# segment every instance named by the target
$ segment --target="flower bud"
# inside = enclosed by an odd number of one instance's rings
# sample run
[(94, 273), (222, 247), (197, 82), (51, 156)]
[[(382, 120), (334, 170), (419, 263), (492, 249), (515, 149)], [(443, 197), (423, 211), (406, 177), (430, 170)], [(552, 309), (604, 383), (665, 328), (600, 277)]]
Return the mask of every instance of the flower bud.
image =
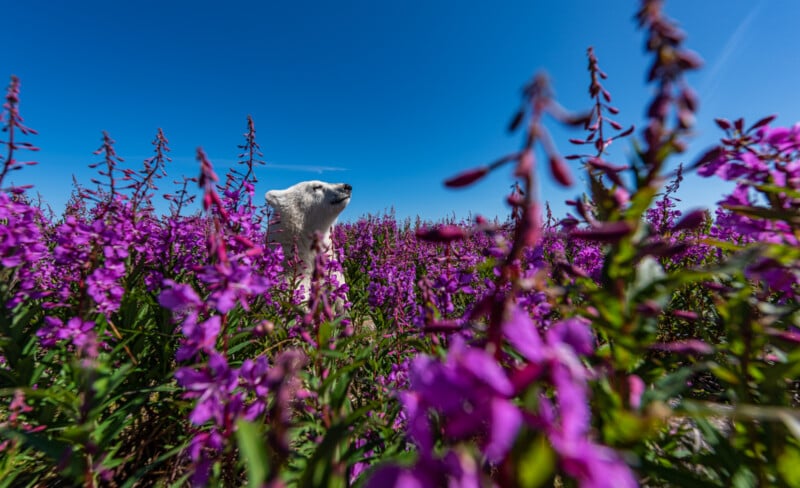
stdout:
[(514, 172), (514, 176), (521, 178), (524, 178), (532, 172), (534, 163), (533, 151), (529, 149), (522, 152), (517, 165)]
[(682, 230), (692, 230), (702, 225), (705, 220), (705, 211), (701, 209), (697, 209), (683, 216), (675, 225), (671, 231), (676, 232)]
[(634, 227), (629, 222), (623, 221), (611, 222), (599, 223), (591, 228), (584, 230), (576, 230), (571, 233), (571, 237), (600, 242), (610, 243), (615, 242), (621, 239), (632, 231)]
[(445, 181), (445, 186), (452, 188), (459, 188), (468, 186), (484, 177), (489, 171), (488, 167), (485, 166), (466, 171), (456, 176)]
[(570, 187), (573, 182), (570, 172), (563, 158), (556, 155), (551, 155), (549, 158), (550, 168), (551, 172), (558, 183), (566, 187)]
[(447, 243), (465, 238), (467, 234), (462, 228), (455, 225), (444, 225), (434, 229), (422, 228), (416, 231), (416, 237), (422, 240), (432, 242), (442, 242)]

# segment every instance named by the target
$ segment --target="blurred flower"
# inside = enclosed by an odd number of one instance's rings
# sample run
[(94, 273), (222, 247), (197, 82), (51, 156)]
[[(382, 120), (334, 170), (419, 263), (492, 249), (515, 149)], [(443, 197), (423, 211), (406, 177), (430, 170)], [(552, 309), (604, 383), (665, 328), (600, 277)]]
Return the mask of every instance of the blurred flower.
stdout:
[(94, 329), (96, 323), (89, 321), (85, 321), (78, 317), (74, 317), (68, 320), (66, 324), (59, 317), (44, 316), (44, 324), (36, 333), (40, 340), (42, 345), (47, 348), (52, 348), (61, 341), (67, 341), (67, 345), (71, 345), (75, 347), (80, 356), (88, 358), (96, 358), (98, 354), (100, 345), (97, 339), (96, 333)]
[(409, 373), (410, 390), (401, 396), (408, 421), (410, 434), (423, 452), (429, 452), (432, 448), (431, 427), (428, 414), (429, 410), (436, 411), (440, 416), (445, 437), (454, 440), (463, 440), (478, 437), (484, 453), (493, 463), (502, 460), (516, 437), (516, 433), (521, 424), (521, 413), (509, 399), (514, 392), (514, 388), (504, 372), (490, 355), (483, 350), (467, 346), (457, 335), (453, 340), (446, 361), (441, 363), (426, 356), (420, 356), (413, 362)]
[(184, 361), (192, 359), (201, 352), (208, 354), (215, 353), (216, 342), (221, 329), (221, 320), (220, 316), (215, 315), (202, 322), (197, 322), (197, 314), (191, 313), (186, 318), (183, 323), (181, 328), (184, 338), (176, 354), (176, 360), (180, 361)]

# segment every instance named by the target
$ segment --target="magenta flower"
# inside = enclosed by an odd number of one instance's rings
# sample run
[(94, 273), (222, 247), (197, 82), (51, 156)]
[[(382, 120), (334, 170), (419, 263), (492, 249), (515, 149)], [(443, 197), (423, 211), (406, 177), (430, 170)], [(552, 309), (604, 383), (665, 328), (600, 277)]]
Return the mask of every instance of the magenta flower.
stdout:
[(377, 470), (366, 484), (366, 488), (423, 488), (446, 487), (481, 488), (480, 475), (476, 462), (467, 455), (449, 451), (441, 460), (422, 456), (413, 467), (406, 468), (394, 465), (387, 465)]
[(215, 429), (197, 433), (191, 440), (188, 448), (188, 452), (193, 464), (193, 470), (191, 478), (191, 486), (205, 486), (210, 476), (211, 466), (216, 454), (224, 448), (225, 440), (223, 436)]
[(37, 283), (41, 281), (40, 276), (40, 270), (45, 267), (45, 260), (49, 261), (49, 253), (43, 239), (42, 232), (45, 222), (40, 210), (16, 201), (13, 197), (4, 192), (0, 192), (0, 222), (4, 222), (0, 227), (0, 267), (15, 268), (12, 273), (13, 279), (19, 281), (19, 290), (5, 306), (12, 308), (27, 298), (42, 294)]
[(44, 324), (36, 333), (39, 338), (42, 345), (47, 348), (51, 348), (61, 341), (66, 341), (67, 344), (74, 346), (80, 356), (90, 358), (96, 358), (98, 354), (100, 344), (97, 339), (97, 335), (94, 329), (95, 323), (90, 321), (85, 321), (78, 317), (74, 317), (68, 320), (66, 324), (58, 317), (45, 316), (44, 320)]
[(531, 318), (525, 311), (518, 307), (514, 307), (511, 311), (509, 319), (504, 325), (504, 333), (511, 345), (531, 362), (536, 363), (543, 361), (546, 354), (542, 338)]
[(252, 396), (253, 400), (247, 407), (243, 415), (248, 421), (253, 421), (266, 411), (268, 398), (267, 395), (270, 390), (270, 380), (269, 376), (270, 368), (267, 358), (264, 356), (259, 356), (255, 360), (247, 359), (244, 361), (239, 369), (239, 376), (242, 387)]
[(257, 272), (252, 266), (252, 262), (246, 257), (236, 257), (225, 263), (219, 263), (207, 266), (198, 271), (198, 277), (209, 286), (211, 293), (208, 298), (208, 304), (221, 313), (227, 313), (239, 303), (247, 310), (247, 298), (265, 292), (271, 285), (271, 280)]
[(463, 172), (445, 181), (445, 186), (452, 188), (459, 188), (468, 186), (481, 179), (489, 173), (491, 167), (485, 166), (487, 167), (481, 167)]
[(241, 402), (241, 394), (233, 394), (238, 384), (238, 376), (237, 371), (230, 368), (224, 357), (213, 352), (209, 357), (208, 364), (198, 369), (187, 367), (178, 369), (175, 373), (175, 377), (179, 385), (185, 389), (184, 398), (196, 399), (195, 406), (189, 417), (193, 424), (200, 426), (213, 419), (216, 425), (224, 427), (229, 419), (228, 412), (235, 408), (236, 404)]
[(569, 345), (574, 350), (576, 354), (585, 356), (590, 354), (594, 351), (596, 341), (587, 320), (577, 317), (572, 317), (556, 323), (548, 330), (546, 335), (548, 345), (555, 345), (561, 343)]
[(181, 311), (187, 309), (193, 309), (202, 305), (203, 303), (193, 288), (189, 285), (177, 283), (171, 280), (164, 280), (164, 285), (167, 286), (160, 294), (158, 300), (160, 305), (172, 311)]
[(221, 317), (215, 315), (204, 321), (198, 323), (196, 315), (192, 313), (188, 315), (182, 325), (181, 329), (184, 336), (184, 340), (176, 353), (176, 359), (179, 361), (185, 361), (193, 358), (201, 352), (211, 355), (216, 351), (216, 342), (221, 329)]
[(420, 356), (412, 363), (410, 373), (410, 390), (401, 397), (409, 422), (409, 433), (424, 452), (432, 448), (431, 429), (428, 414), (431, 410), (439, 413), (445, 438), (456, 440), (463, 440), (477, 437), (487, 458), (494, 462), (501, 461), (513, 443), (522, 420), (520, 412), (510, 400), (514, 389), (505, 372), (485, 350), (467, 346), (460, 338), (455, 337), (446, 361), (441, 363), (426, 356)]
[(592, 441), (590, 437), (591, 411), (589, 405), (589, 389), (587, 381), (590, 375), (579, 357), (594, 352), (595, 340), (587, 320), (575, 317), (563, 320), (550, 326), (543, 341), (534, 321), (516, 306), (502, 328), (507, 341), (530, 363), (516, 371), (513, 382), (519, 390), (536, 380), (548, 379), (554, 388), (555, 404), (546, 395), (540, 398), (540, 411), (529, 422), (533, 428), (545, 430), (552, 446), (559, 456), (560, 463), (565, 472), (579, 481), (581, 486), (604, 487), (636, 487), (636, 481), (630, 469), (613, 450)]
[(558, 452), (561, 458), (561, 464), (565, 472), (579, 481), (579, 485), (583, 488), (634, 488), (639, 485), (628, 466), (620, 460), (619, 455), (613, 450), (607, 447), (593, 443), (585, 439), (567, 439), (556, 437), (551, 437), (551, 442)]

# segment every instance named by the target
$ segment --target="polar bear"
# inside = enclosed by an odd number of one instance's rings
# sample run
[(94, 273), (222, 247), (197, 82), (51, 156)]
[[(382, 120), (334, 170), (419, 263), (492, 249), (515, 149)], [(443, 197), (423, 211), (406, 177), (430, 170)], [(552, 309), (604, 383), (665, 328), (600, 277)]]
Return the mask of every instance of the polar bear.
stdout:
[[(352, 191), (351, 185), (344, 183), (329, 183), (315, 180), (300, 182), (286, 189), (268, 191), (265, 196), (268, 203), (275, 212), (268, 229), (268, 241), (273, 245), (279, 244), (283, 250), (286, 259), (289, 263), (297, 251), (298, 264), (302, 269), (293, 270), (301, 279), (300, 285), (304, 288), (306, 298), (309, 290), (310, 280), (314, 265), (313, 237), (315, 233), (320, 233), (322, 241), (320, 245), (329, 258), (334, 258), (331, 237), (332, 228), (339, 215), (350, 202)], [(344, 277), (338, 272), (333, 274), (340, 284), (344, 284)]]

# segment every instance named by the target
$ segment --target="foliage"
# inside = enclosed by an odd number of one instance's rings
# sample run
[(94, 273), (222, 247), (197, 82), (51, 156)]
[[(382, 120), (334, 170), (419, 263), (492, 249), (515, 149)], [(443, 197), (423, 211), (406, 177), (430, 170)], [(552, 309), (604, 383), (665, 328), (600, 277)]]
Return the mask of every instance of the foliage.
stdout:
[[(20, 81), (12, 76), (4, 104), (0, 196), (0, 486), (181, 486), (589, 486), (800, 486), (798, 400), (799, 352), (800, 127), (775, 127), (771, 116), (755, 122), (716, 120), (725, 135), (687, 168), (669, 163), (686, 149), (698, 102), (683, 75), (701, 65), (657, 0), (642, 0), (637, 17), (654, 60), (647, 76), (655, 91), (643, 130), (623, 129), (594, 49), (588, 49), (590, 111), (572, 114), (558, 104), (544, 74), (527, 83), (508, 130), (522, 133), (522, 148), (445, 181), (446, 187), (465, 189), (493, 171), (510, 166), (514, 184), (507, 221), (398, 222), (392, 215), (370, 216), (335, 227), (336, 259), (318, 252), (307, 302), (301, 299), (280, 249), (264, 248), (268, 211), (253, 198), (256, 168), (263, 163), (253, 120), (249, 118), (239, 163), (222, 185), (202, 148), (197, 151), (200, 175), (177, 180), (168, 215), (157, 215), (153, 200), (170, 164), (168, 141), (160, 128), (153, 142), (154, 154), (137, 169), (127, 168), (104, 131), (93, 190), (77, 184), (63, 216), (49, 216), (29, 200), (26, 187), (2, 186), (6, 175), (31, 163), (17, 160), (20, 151), (37, 149), (19, 138), (35, 135), (20, 116)], [(589, 187), (571, 203), (575, 214), (543, 220), (536, 190), (536, 161), (543, 155), (556, 182), (571, 187), (575, 170), (585, 171)], [(735, 181), (735, 188), (716, 209), (681, 212), (675, 202), (685, 173)], [(570, 141), (590, 151), (562, 157), (546, 128), (554, 122), (586, 131)], [(609, 144), (627, 139), (635, 150), (626, 165), (607, 161)], [(186, 216), (193, 184), (199, 185), (203, 210)], [(334, 271), (346, 275), (347, 288), (330, 283)]]

